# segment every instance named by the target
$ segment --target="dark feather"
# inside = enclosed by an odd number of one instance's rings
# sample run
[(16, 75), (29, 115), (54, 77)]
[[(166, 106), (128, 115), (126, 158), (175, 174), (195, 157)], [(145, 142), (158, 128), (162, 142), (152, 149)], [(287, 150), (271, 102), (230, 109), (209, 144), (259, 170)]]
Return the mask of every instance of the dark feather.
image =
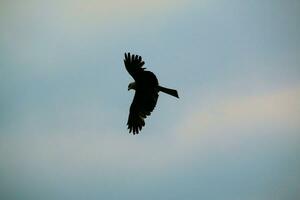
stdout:
[(142, 60), (141, 56), (135, 55), (131, 56), (129, 52), (128, 54), (125, 54), (125, 58), (124, 62), (127, 70), (132, 76), (135, 80), (136, 84), (136, 90), (134, 98), (132, 103), (130, 107), (130, 111), (127, 124), (128, 126), (129, 132), (133, 132), (133, 134), (138, 134), (139, 132), (145, 124), (144, 119), (151, 114), (155, 107), (157, 102), (158, 96), (158, 81), (156, 77), (151, 71), (146, 71), (141, 67), (145, 64)]
[(154, 109), (156, 105), (158, 97), (158, 93), (157, 92), (148, 90), (149, 91), (144, 92), (137, 90), (134, 97), (133, 101), (130, 107), (130, 110), (127, 124), (128, 126), (129, 132), (133, 132), (133, 134), (138, 134), (139, 132), (145, 124), (145, 123), (144, 119), (151, 114), (151, 113)]
[(143, 60), (142, 62), (142, 57), (137, 55), (130, 55), (130, 53), (125, 53), (125, 57), (124, 62), (126, 69), (131, 76), (136, 80), (136, 77), (138, 73), (144, 71), (146, 68), (141, 67), (145, 64)]
[(146, 68), (143, 68), (144, 62), (140, 56), (136, 55), (130, 55), (130, 53), (125, 53), (125, 57), (124, 62), (126, 68), (129, 73), (135, 80), (135, 84), (134, 89), (135, 89), (135, 93), (130, 109), (127, 125), (128, 125), (129, 133), (138, 134), (141, 130), (144, 125), (145, 127), (145, 118), (151, 114), (155, 107), (158, 99), (158, 93), (160, 91), (173, 96), (179, 98), (178, 93), (176, 90), (159, 86), (158, 81), (156, 77), (153, 73), (149, 71), (145, 71)]

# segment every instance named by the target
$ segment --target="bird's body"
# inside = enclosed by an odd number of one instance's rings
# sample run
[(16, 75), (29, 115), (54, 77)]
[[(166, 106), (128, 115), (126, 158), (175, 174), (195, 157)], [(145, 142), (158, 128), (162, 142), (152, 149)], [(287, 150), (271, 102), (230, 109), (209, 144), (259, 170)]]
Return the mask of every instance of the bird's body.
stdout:
[(159, 82), (153, 72), (147, 71), (141, 67), (145, 64), (142, 60), (141, 56), (134, 55), (130, 56), (130, 53), (125, 54), (125, 58), (124, 63), (126, 68), (130, 75), (134, 78), (135, 82), (129, 84), (128, 90), (132, 89), (136, 90), (133, 101), (131, 105), (127, 124), (128, 126), (129, 132), (133, 131), (133, 134), (138, 134), (139, 132), (145, 124), (144, 119), (151, 114), (155, 107), (158, 99), (158, 93), (161, 91), (176, 97), (179, 98), (177, 91), (159, 86)]

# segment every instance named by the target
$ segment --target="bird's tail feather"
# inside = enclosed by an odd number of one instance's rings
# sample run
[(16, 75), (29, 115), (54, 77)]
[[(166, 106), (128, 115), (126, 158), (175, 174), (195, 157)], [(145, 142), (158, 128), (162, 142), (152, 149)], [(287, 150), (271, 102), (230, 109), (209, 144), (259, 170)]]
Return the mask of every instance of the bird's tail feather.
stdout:
[(172, 96), (179, 98), (177, 90), (167, 88), (160, 86), (158, 86), (159, 91), (163, 92)]

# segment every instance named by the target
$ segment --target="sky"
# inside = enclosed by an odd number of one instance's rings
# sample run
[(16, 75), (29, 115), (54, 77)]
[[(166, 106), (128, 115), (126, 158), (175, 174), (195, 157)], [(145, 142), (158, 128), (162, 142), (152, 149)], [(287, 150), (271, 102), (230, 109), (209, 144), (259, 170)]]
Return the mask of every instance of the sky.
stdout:
[[(0, 5), (0, 156), (0, 199), (15, 200), (57, 200), (132, 199), (153, 200), (177, 199), (242, 200), (297, 200), (300, 196), (300, 27), (300, 0), (256, 0), (250, 1), (228, 0), (188, 0), (182, 1), (160, 0), (55, 0), (51, 1), (37, 0), (1, 0)], [(145, 61), (145, 66), (156, 74), (162, 86), (178, 89), (180, 100), (161, 93), (155, 110), (147, 120), (141, 134), (133, 136), (127, 132), (126, 125), (129, 109), (134, 93), (127, 91), (128, 83), (133, 81), (123, 66), (123, 58), (125, 51), (141, 55)]]

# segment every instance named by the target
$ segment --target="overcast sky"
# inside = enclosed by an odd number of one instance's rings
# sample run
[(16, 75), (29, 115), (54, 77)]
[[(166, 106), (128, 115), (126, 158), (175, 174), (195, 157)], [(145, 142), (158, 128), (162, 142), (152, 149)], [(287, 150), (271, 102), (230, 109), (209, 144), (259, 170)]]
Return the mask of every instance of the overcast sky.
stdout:
[[(252, 1), (224, 0), (187, 0), (183, 1), (161, 0), (55, 0), (51, 1), (33, 0), (0, 1), (0, 173), (0, 199), (61, 200), (92, 200), (96, 199), (115, 200), (121, 199), (164, 200), (200, 199), (215, 200), (297, 200), (300, 195), (300, 32), (300, 0), (256, 0)], [(127, 91), (128, 83), (132, 81), (123, 64), (124, 52), (136, 53), (143, 57), (146, 67), (157, 75), (161, 85), (178, 89), (180, 100), (161, 94), (156, 109), (146, 121), (146, 126), (139, 135), (130, 135), (126, 128), (127, 116), (134, 93)]]

